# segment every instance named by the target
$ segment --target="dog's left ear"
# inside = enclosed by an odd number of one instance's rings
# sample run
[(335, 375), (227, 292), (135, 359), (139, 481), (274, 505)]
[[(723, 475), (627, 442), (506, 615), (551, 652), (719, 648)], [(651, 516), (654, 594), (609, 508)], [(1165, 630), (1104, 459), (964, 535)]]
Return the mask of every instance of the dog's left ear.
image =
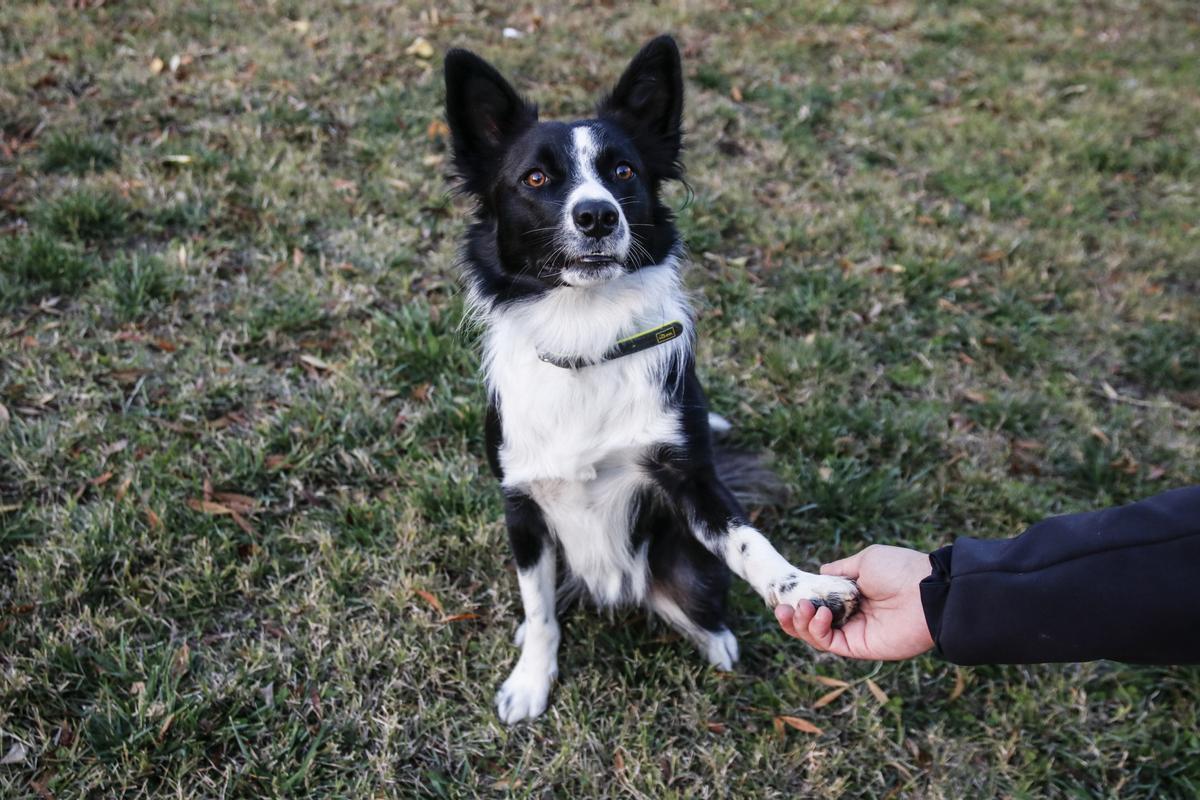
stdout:
[(668, 35), (662, 35), (647, 43), (634, 58), (621, 77), (611, 94), (602, 100), (598, 107), (598, 116), (614, 120), (631, 135), (649, 163), (672, 166), (661, 177), (678, 179), (682, 174), (682, 166), (679, 161), (682, 139), (683, 81), (680, 53), (674, 39)]

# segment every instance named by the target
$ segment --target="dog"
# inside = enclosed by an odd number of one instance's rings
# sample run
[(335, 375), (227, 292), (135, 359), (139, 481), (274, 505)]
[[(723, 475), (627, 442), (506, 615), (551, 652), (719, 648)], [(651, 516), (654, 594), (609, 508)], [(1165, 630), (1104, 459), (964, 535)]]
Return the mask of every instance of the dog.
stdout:
[(683, 78), (680, 54), (672, 37), (660, 36), (641, 48), (592, 118), (570, 122), (539, 122), (537, 107), (523, 99), (492, 65), (467, 50), (454, 49), (445, 56), (446, 112), (451, 141), (453, 178), (476, 205), (459, 254), (469, 311), (482, 325), (482, 371), (488, 394), (485, 437), (489, 466), (502, 487), (505, 517), (525, 616), (515, 635), (521, 655), (495, 697), (498, 716), (509, 725), (544, 712), (557, 670), (560, 631), (556, 616), (559, 555), (565, 560), (567, 582), (602, 607), (644, 604), (689, 639), (715, 668), (729, 671), (738, 658), (738, 644), (727, 624), (726, 596), (732, 572), (748, 582), (769, 606), (807, 602), (831, 607), (838, 622), (855, 611), (858, 594), (853, 581), (796, 570), (752, 524), (721, 476), (712, 431), (728, 424), (710, 413), (694, 364), (694, 317), (680, 278), (686, 250), (659, 193), (667, 181), (681, 180)]

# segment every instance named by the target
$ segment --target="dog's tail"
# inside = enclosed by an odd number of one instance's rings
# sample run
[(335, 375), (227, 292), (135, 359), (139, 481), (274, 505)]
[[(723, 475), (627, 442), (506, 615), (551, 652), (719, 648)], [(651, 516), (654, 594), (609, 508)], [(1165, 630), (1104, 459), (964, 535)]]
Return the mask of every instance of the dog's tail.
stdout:
[(719, 477), (742, 505), (753, 508), (760, 508), (784, 505), (788, 499), (789, 492), (777, 473), (771, 468), (768, 455), (736, 448), (723, 441), (732, 429), (731, 423), (719, 414), (709, 413), (709, 423), (713, 438), (714, 461)]

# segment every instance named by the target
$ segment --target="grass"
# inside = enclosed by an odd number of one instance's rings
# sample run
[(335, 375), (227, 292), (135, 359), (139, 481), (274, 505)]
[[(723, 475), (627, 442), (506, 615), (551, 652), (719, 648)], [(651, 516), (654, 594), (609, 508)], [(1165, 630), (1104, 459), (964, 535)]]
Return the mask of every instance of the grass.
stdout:
[(40, 146), (42, 170), (46, 172), (68, 172), (81, 175), (93, 171), (103, 171), (115, 165), (117, 160), (115, 149), (108, 141), (96, 136), (82, 136), (77, 133), (64, 131), (50, 134)]
[[(1123, 502), (1200, 480), (1200, 153), (1197, 149), (1200, 21), (1191, 3), (878, 3), (612, 6), (541, 5), (539, 13), (491, 3), (248, 6), (216, 0), (198, 4), (6, 4), (0, 12), (0, 664), (0, 795), (7, 797), (594, 797), (1194, 797), (1200, 789), (1200, 675), (1193, 669), (1087, 665), (958, 669), (929, 656), (904, 664), (859, 664), (814, 655), (782, 635), (745, 586), (733, 593), (743, 661), (732, 675), (712, 673), (679, 638), (633, 614), (565, 613), (560, 680), (545, 718), (506, 730), (489, 702), (517, 654), (510, 641), (520, 610), (495, 487), (483, 462), (482, 397), (452, 262), (466, 207), (447, 192), (438, 67), (409, 45), (470, 46), (493, 58), (551, 117), (583, 113), (644, 38), (670, 29), (685, 46), (690, 187), (671, 190), (694, 260), (687, 280), (699, 303), (702, 372), (716, 408), (734, 420), (740, 445), (770, 450), (795, 499), (760, 520), (793, 561), (812, 566), (875, 541), (932, 548), (961, 535), (1003, 537), (1046, 515)], [(822, 731), (776, 730), (778, 716), (804, 717)]]

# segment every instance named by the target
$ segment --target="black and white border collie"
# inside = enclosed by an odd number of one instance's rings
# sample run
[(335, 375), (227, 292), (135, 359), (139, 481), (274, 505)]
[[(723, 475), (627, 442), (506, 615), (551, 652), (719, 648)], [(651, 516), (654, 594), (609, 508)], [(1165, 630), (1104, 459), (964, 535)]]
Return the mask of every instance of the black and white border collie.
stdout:
[(715, 463), (711, 428), (728, 424), (710, 414), (694, 368), (693, 317), (680, 276), (685, 250), (658, 192), (665, 181), (681, 178), (683, 71), (675, 42), (667, 35), (650, 41), (637, 55), (591, 120), (539, 123), (536, 106), (524, 101), (493, 67), (469, 51), (453, 50), (445, 57), (446, 105), (456, 175), (463, 190), (478, 202), (461, 254), (471, 312), (483, 325), (483, 368), (489, 399), (485, 428), (489, 463), (503, 489), (506, 519), (526, 618), (515, 633), (521, 656), (496, 696), (497, 713), (508, 724), (543, 713), (557, 669), (560, 632), (556, 617), (558, 555), (564, 557), (570, 582), (602, 607), (643, 603), (695, 643), (709, 663), (728, 671), (738, 658), (737, 641), (725, 623), (730, 570), (748, 582), (769, 606), (810, 602), (831, 607), (839, 620), (854, 610), (857, 596), (853, 582), (796, 570), (747, 519)]

